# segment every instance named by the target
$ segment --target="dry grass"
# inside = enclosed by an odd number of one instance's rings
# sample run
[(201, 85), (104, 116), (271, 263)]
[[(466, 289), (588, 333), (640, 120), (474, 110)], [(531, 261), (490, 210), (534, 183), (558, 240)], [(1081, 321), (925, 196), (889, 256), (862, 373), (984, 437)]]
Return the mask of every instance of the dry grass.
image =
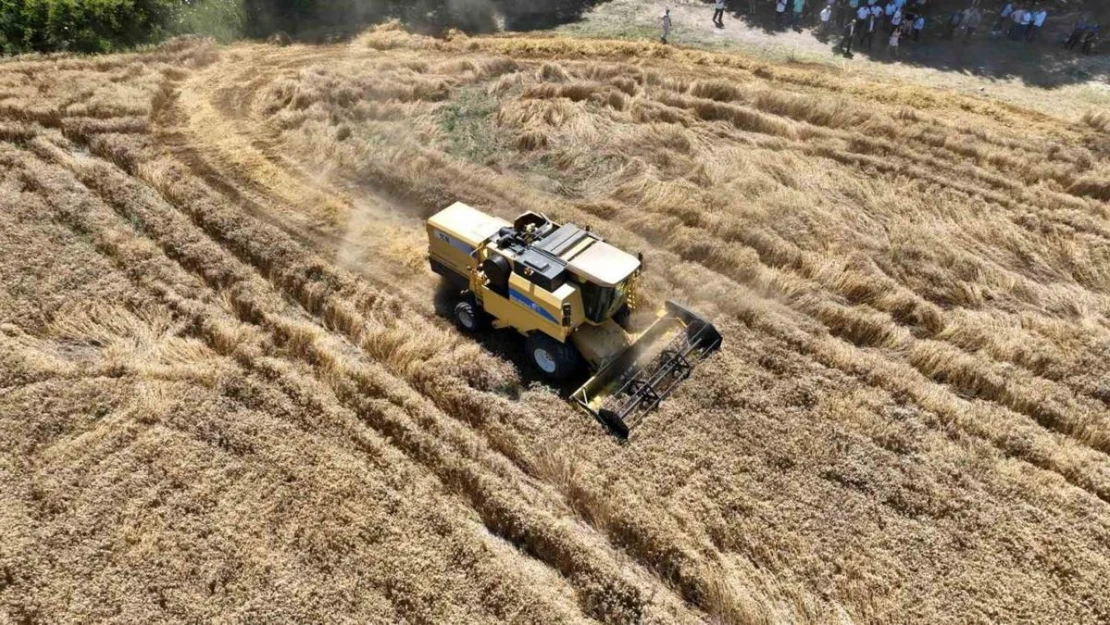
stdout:
[[(837, 623), (1100, 622), (1110, 611), (1104, 589), (1110, 566), (1110, 365), (1110, 207), (1106, 115), (1092, 112), (1076, 124), (983, 99), (644, 43), (538, 37), (424, 39), (390, 24), (344, 47), (214, 46), (190, 39), (139, 54), (100, 58), (26, 58), (0, 64), (0, 483), (0, 614), (17, 623), (68, 620), (245, 620), (397, 622)], [(589, 225), (648, 260), (647, 304), (678, 298), (715, 317), (726, 346), (623, 447), (511, 363), (507, 336), (481, 346), (436, 315), (437, 283), (424, 267), (421, 218), (457, 198), (508, 218), (525, 208)]]

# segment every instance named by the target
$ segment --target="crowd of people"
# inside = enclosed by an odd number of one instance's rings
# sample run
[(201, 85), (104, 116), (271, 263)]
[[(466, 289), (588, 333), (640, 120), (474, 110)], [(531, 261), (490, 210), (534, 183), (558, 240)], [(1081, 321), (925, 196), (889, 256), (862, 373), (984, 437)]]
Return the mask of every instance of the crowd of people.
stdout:
[[(992, 33), (995, 36), (1001, 36), (1004, 31), (1010, 40), (1031, 42), (1037, 39), (1047, 20), (1047, 11), (1042, 7), (1038, 8), (1032, 3), (1006, 2), (1001, 11)], [(1076, 50), (1088, 55), (1093, 53), (1100, 33), (1100, 26), (1090, 13), (1083, 13), (1075, 22), (1069, 36), (1064, 45), (1068, 50)]]
[(928, 0), (888, 0), (884, 5), (877, 0), (827, 0), (819, 15), (822, 31), (827, 34), (830, 28), (839, 28), (842, 34), (837, 50), (850, 57), (854, 46), (872, 51), (876, 34), (886, 41), (888, 53), (897, 57), (902, 43), (907, 37), (919, 42), (927, 23), (925, 11)]
[[(853, 48), (873, 50), (876, 37), (885, 42), (888, 53), (896, 57), (904, 40), (921, 41), (923, 32), (930, 23), (929, 11), (931, 0), (749, 0), (749, 13), (755, 13), (758, 1), (773, 4), (776, 29), (790, 28), (800, 31), (807, 26), (817, 26), (822, 36), (830, 36), (836, 32), (842, 34), (836, 49), (847, 56), (852, 56)], [(1005, 34), (1012, 41), (1034, 42), (1040, 39), (1050, 16), (1042, 1), (1028, 0), (1024, 2), (1002, 2), (991, 36), (999, 37)], [(985, 18), (982, 0), (969, 0), (971, 5), (931, 21), (935, 27), (939, 27), (942, 38), (969, 43), (980, 29)], [(1065, 48), (1090, 55), (1094, 53), (1100, 34), (1100, 24), (1088, 13), (1079, 17), (1065, 43)], [(723, 29), (727, 0), (714, 0), (713, 25)], [(662, 16), (663, 42), (667, 41), (671, 28), (671, 18), (669, 8)]]

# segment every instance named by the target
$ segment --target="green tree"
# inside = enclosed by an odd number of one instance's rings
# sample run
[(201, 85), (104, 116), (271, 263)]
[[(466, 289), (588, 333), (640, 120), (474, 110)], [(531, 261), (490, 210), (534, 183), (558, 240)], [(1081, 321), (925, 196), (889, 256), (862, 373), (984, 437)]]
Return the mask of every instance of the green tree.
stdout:
[(0, 45), (6, 53), (38, 51), (106, 52), (161, 39), (166, 33), (166, 25), (175, 8), (171, 0), (0, 0)]

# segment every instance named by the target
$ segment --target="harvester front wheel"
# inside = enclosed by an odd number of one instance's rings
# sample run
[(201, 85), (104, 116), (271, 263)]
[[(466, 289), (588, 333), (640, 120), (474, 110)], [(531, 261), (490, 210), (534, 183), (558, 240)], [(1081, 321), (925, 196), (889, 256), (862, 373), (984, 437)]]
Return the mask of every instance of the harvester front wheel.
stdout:
[(458, 326), (465, 331), (470, 332), (476, 332), (484, 328), (486, 321), (485, 312), (479, 309), (477, 305), (470, 299), (457, 303), (454, 309), (455, 320)]
[(528, 335), (526, 343), (526, 351), (534, 366), (546, 377), (553, 380), (564, 380), (575, 374), (581, 362), (580, 355), (571, 343), (561, 343), (550, 337), (539, 332), (534, 332)]

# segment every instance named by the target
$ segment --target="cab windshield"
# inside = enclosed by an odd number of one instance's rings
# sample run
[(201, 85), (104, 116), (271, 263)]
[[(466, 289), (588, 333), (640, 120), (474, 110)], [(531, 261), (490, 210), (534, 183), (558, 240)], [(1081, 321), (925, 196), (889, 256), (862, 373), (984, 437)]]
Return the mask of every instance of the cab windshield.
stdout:
[(581, 291), (586, 315), (589, 320), (595, 323), (600, 323), (615, 314), (625, 302), (627, 294), (627, 280), (614, 287), (604, 287), (588, 282), (581, 284)]

